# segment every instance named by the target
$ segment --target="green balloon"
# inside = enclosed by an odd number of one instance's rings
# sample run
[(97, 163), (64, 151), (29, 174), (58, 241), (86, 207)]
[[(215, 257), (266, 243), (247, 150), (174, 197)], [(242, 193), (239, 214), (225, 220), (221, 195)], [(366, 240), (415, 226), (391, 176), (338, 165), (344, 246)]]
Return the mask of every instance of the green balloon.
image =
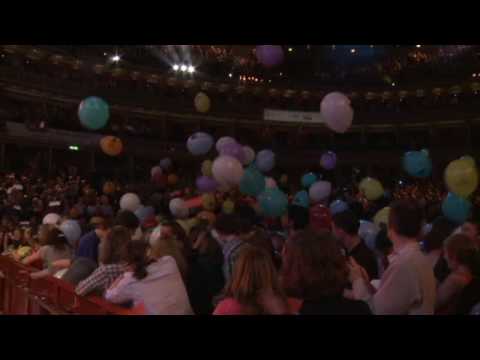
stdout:
[(79, 118), (82, 125), (87, 128), (91, 130), (98, 130), (104, 127), (107, 123), (110, 115), (109, 111), (109, 107), (107, 103), (102, 99), (98, 97), (88, 97), (81, 102), (79, 106), (78, 113)]
[(262, 211), (265, 216), (270, 217), (279, 217), (283, 215), (287, 212), (288, 206), (288, 199), (286, 195), (282, 191), (277, 188), (267, 188), (258, 198), (259, 203)]
[(240, 190), (242, 194), (252, 196), (257, 196), (263, 192), (266, 186), (265, 178), (262, 173), (260, 173), (255, 167), (251, 166), (245, 170), (240, 182)]

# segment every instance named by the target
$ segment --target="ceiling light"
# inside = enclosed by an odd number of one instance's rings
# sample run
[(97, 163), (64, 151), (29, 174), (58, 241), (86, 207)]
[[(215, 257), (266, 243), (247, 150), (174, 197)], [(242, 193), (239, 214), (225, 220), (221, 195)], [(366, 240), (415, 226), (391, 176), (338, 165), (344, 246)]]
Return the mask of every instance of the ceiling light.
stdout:
[(391, 82), (393, 83), (391, 84), (393, 87), (396, 86), (395, 82)]
[(187, 71), (187, 66), (185, 65), (181, 65), (180, 68), (181, 71), (183, 72)]
[(472, 77), (476, 77), (476, 75), (478, 74), (474, 73), (473, 72)]
[(194, 67), (190, 65), (188, 68), (188, 72), (190, 73), (194, 73), (195, 71), (195, 67)]
[(234, 77), (233, 76), (232, 72), (231, 74), (230, 72), (228, 76), (230, 77), (228, 78), (230, 78)]
[(288, 48), (288, 51), (291, 52), (293, 51), (293, 48), (289, 47), (291, 48)]
[(417, 48), (421, 48), (422, 45), (416, 45)]
[(118, 62), (120, 61), (120, 57), (117, 53), (116, 55), (112, 56), (111, 60), (114, 62)]
[(179, 66), (180, 65), (174, 64), (172, 68), (173, 68), (174, 71), (178, 71), (179, 70)]
[(350, 51), (351, 53), (355, 53), (356, 51), (355, 47), (354, 49), (353, 47)]

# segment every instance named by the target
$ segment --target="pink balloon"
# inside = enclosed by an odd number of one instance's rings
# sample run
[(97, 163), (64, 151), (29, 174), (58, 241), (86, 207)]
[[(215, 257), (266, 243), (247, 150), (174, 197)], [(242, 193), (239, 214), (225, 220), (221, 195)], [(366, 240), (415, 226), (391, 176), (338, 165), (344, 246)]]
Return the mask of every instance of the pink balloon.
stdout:
[(338, 133), (345, 133), (351, 126), (354, 112), (350, 105), (350, 100), (343, 94), (337, 92), (333, 92), (325, 96), (320, 105), (321, 115), (325, 122), (327, 127)]
[(244, 162), (245, 158), (245, 156), (243, 146), (235, 142), (231, 142), (224, 145), (220, 150), (220, 154), (233, 157), (240, 161), (242, 163)]
[(256, 57), (260, 63), (267, 67), (273, 67), (278, 65), (284, 61), (284, 55), (282, 47), (278, 45), (258, 45), (256, 48)]
[(216, 158), (212, 166), (212, 173), (214, 178), (219, 184), (222, 188), (226, 188), (234, 186), (239, 184), (243, 175), (244, 170), (241, 163), (235, 158), (230, 156), (224, 156), (222, 155)]
[(221, 153), (221, 149), (226, 145), (232, 143), (236, 143), (236, 141), (234, 138), (227, 136), (223, 136), (225, 137), (221, 137), (216, 143), (216, 148), (217, 152)]

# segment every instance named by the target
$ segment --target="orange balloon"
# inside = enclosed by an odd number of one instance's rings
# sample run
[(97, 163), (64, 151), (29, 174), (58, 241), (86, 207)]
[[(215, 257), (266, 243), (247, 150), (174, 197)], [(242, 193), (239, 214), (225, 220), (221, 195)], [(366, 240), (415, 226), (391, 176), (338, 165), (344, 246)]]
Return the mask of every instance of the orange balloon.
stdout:
[(112, 156), (117, 156), (121, 154), (123, 150), (123, 144), (120, 138), (113, 136), (106, 136), (102, 138), (100, 142), (100, 146), (103, 152), (108, 155), (114, 157)]
[(113, 182), (109, 181), (108, 181), (104, 184), (103, 189), (103, 193), (108, 195), (114, 193), (115, 191), (115, 184)]
[(167, 180), (169, 185), (173, 185), (177, 184), (179, 179), (178, 180), (178, 176), (174, 174), (170, 174), (169, 176), (168, 174), (168, 178)]

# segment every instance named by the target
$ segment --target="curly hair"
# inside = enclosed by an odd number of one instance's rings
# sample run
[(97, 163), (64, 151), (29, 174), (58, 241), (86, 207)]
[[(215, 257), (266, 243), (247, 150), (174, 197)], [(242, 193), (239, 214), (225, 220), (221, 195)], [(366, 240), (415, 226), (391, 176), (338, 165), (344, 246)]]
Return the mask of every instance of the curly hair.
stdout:
[(295, 233), (292, 237), (286, 241), (284, 250), (283, 265), (281, 275), (283, 286), (288, 296), (294, 297), (305, 300), (314, 301), (327, 296), (334, 296), (341, 294), (348, 283), (348, 270), (346, 259), (342, 253), (339, 245), (335, 238), (328, 232), (315, 233), (310, 230), (305, 230)]

